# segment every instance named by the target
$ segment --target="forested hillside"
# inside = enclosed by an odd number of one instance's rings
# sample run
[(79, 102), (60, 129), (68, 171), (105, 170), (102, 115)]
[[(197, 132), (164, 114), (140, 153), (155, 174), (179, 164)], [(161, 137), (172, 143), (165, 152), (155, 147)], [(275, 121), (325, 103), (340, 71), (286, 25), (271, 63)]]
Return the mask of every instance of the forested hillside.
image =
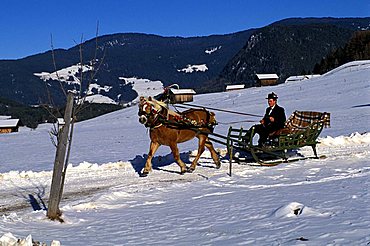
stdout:
[(370, 60), (370, 31), (359, 31), (354, 34), (350, 40), (344, 47), (340, 47), (321, 60), (321, 62), (316, 64), (313, 70), (314, 73), (322, 74), (339, 66), (351, 61), (360, 60)]
[(345, 29), (331, 25), (314, 24), (305, 26), (297, 25), (291, 25), (287, 26), (273, 25), (260, 29), (254, 33), (240, 52), (229, 62), (220, 75), (220, 83), (240, 83), (245, 84), (250, 87), (256, 85), (255, 73), (276, 73), (279, 77), (280, 82), (284, 82), (286, 78), (292, 75), (307, 74), (311, 73), (315, 64), (332, 51), (344, 45), (352, 35), (353, 31), (349, 29)]
[[(33, 107), (25, 105), (6, 99), (0, 98), (0, 115), (6, 116), (10, 116), (13, 118), (20, 119), (22, 125), (26, 126), (30, 128), (37, 128), (38, 124), (47, 122), (52, 123), (56, 122), (56, 118), (63, 118), (64, 112), (64, 107), (60, 108), (43, 105), (37, 107)], [(96, 117), (97, 116), (111, 112), (123, 108), (119, 105), (105, 104), (92, 104), (86, 103), (82, 108), (77, 115), (77, 121), (81, 121)]]

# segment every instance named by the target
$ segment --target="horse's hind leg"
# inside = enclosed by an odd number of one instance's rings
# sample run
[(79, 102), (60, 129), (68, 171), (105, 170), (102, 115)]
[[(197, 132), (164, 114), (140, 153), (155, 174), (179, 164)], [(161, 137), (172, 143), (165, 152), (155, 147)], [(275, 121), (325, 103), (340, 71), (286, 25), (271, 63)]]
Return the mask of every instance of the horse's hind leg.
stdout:
[(171, 150), (173, 154), (174, 158), (180, 167), (181, 169), (181, 174), (183, 174), (188, 171), (188, 169), (185, 164), (180, 158), (180, 156), (178, 148), (176, 144), (171, 144), (173, 145), (170, 145)]
[(207, 141), (207, 136), (203, 135), (198, 135), (200, 136), (197, 136), (199, 140), (198, 148), (198, 152), (196, 157), (194, 159), (189, 169), (190, 172), (194, 171), (197, 165), (198, 161), (200, 158), (205, 149), (206, 139)]
[(216, 164), (216, 168), (219, 169), (221, 167), (221, 163), (218, 155), (213, 146), (213, 145), (208, 138), (208, 136), (205, 144), (205, 145), (209, 150), (211, 154), (212, 158), (213, 159), (215, 164)]
[(150, 145), (150, 149), (148, 155), (148, 157), (146, 161), (145, 166), (142, 172), (142, 176), (144, 176), (148, 175), (149, 172), (152, 171), (152, 159), (155, 153), (159, 147), (160, 145), (159, 143), (151, 141)]

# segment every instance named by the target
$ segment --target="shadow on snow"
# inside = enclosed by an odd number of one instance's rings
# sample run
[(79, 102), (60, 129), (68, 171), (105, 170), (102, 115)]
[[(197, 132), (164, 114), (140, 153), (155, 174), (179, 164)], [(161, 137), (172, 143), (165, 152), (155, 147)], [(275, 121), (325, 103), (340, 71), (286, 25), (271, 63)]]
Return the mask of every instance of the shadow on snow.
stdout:
[[(171, 153), (164, 156), (157, 156), (153, 157), (152, 162), (152, 168), (155, 170), (159, 170), (171, 173), (176, 173), (180, 174), (180, 171), (176, 171), (165, 169), (162, 167), (168, 166), (176, 162), (172, 154), (173, 153)], [(137, 155), (134, 159), (130, 160), (130, 162), (135, 171), (139, 174), (140, 174), (142, 169), (143, 169), (148, 156), (149, 155), (145, 154), (141, 156)], [(190, 158), (190, 152), (184, 152), (179, 154), (182, 161), (186, 164), (190, 164), (191, 163)]]

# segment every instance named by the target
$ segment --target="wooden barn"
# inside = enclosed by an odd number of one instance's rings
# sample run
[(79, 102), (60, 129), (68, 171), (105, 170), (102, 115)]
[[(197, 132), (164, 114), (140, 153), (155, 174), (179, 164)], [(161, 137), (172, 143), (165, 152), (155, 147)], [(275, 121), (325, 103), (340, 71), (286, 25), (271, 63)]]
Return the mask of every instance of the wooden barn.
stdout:
[(245, 88), (245, 84), (237, 84), (233, 85), (227, 85), (226, 87), (226, 91), (230, 91), (243, 89)]
[(257, 81), (257, 85), (260, 86), (267, 86), (276, 85), (278, 81), (278, 77), (279, 78), (277, 74), (256, 74)]
[(0, 133), (5, 133), (18, 132), (18, 131), (20, 124), (20, 120), (18, 119), (2, 119), (4, 120), (0, 120)]
[(170, 103), (177, 103), (192, 102), (193, 100), (193, 95), (197, 94), (196, 93), (193, 89), (177, 89), (171, 88), (169, 91), (169, 97)]

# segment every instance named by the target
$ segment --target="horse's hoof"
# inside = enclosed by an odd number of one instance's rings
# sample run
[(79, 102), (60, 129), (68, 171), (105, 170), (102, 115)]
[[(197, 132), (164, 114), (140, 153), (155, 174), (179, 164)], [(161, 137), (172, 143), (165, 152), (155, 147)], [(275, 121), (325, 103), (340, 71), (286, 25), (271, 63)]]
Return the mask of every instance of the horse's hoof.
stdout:
[(187, 171), (189, 173), (193, 173), (195, 169), (193, 168), (188, 168)]
[(186, 169), (181, 170), (180, 173), (182, 175), (186, 174), (184, 173), (189, 173), (190, 168), (186, 167)]
[(139, 176), (142, 177), (147, 177), (149, 173), (150, 172), (144, 172), (144, 171), (140, 173)]
[(220, 169), (221, 167), (221, 163), (217, 163), (216, 165), (216, 169)]

